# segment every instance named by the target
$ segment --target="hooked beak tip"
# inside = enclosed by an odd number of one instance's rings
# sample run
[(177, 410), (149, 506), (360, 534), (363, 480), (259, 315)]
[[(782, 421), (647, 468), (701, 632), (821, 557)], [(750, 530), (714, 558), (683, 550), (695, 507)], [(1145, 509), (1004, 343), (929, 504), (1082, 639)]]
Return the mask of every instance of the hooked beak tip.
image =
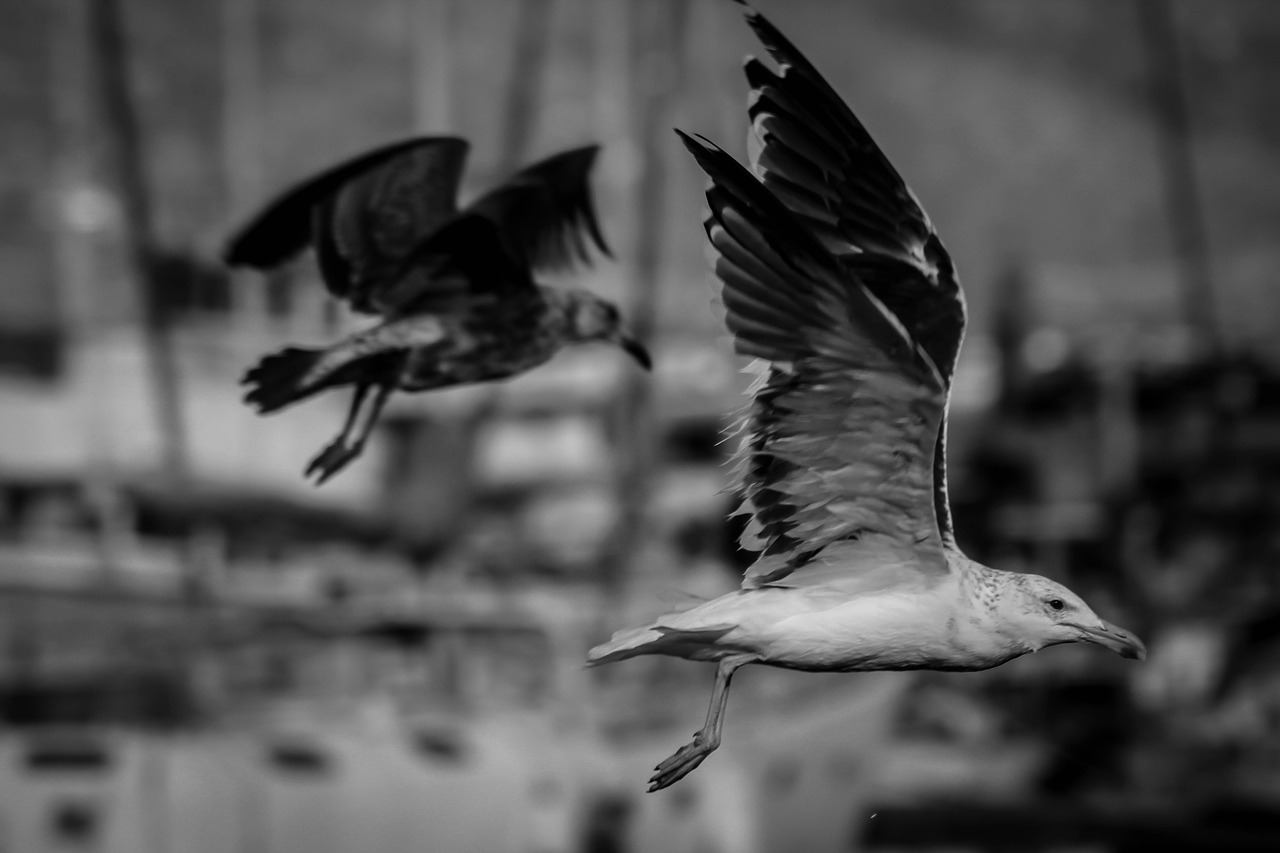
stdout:
[(623, 337), (618, 341), (621, 348), (634, 358), (638, 364), (648, 371), (652, 369), (652, 363), (651, 358), (646, 348), (635, 339), (628, 337)]
[(1100, 645), (1113, 651), (1127, 659), (1142, 661), (1147, 658), (1147, 651), (1144, 643), (1134, 634), (1104, 621), (1097, 628), (1078, 626), (1083, 633), (1082, 640)]

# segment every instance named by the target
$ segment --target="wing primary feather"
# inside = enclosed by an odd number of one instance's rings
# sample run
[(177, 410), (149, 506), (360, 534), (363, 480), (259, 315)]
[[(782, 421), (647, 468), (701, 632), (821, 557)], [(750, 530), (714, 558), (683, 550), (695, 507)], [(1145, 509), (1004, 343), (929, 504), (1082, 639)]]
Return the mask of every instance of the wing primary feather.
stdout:
[[(819, 278), (827, 282), (846, 279), (835, 258), (811, 232), (797, 222), (793, 214), (754, 177), (733, 158), (704, 137), (694, 137), (677, 130), (678, 135), (722, 194), (707, 193), (715, 215), (718, 204), (731, 209), (722, 199), (737, 201), (732, 207), (743, 222), (748, 224), (748, 216), (768, 222), (768, 237), (758, 228), (752, 226), (744, 232), (758, 238), (767, 246), (782, 245), (786, 251), (771, 250), (762, 259), (787, 257), (786, 265), (799, 270), (798, 265), (811, 264), (819, 271)], [(850, 312), (851, 318), (886, 352), (912, 366), (920, 366), (936, 376), (936, 369), (913, 342), (900, 322), (855, 280), (840, 292), (830, 294), (830, 305), (848, 304), (855, 307)], [(810, 298), (821, 300), (823, 294), (811, 290)], [(716, 219), (726, 223), (733, 221), (721, 213)], [(733, 233), (739, 240), (743, 234)]]
[(589, 240), (603, 254), (612, 259), (612, 253), (601, 230), (590, 186), (590, 173), (599, 151), (599, 145), (591, 145), (559, 153), (522, 169), (498, 187), (468, 205), (467, 210), (485, 216), (495, 223), (509, 251), (536, 270), (559, 269), (590, 262)]
[[(949, 389), (966, 321), (966, 310), (955, 268), (922, 206), (859, 119), (814, 66), (768, 19), (740, 0), (746, 20), (778, 68), (774, 69), (759, 60), (749, 60), (743, 69), (751, 90), (747, 108), (759, 144), (752, 149), (755, 170), (788, 206), (806, 218), (816, 234), (898, 319), (936, 366)], [(944, 540), (952, 541), (945, 486), (944, 429), (939, 431), (935, 464), (935, 499), (939, 524)], [(846, 158), (840, 171), (826, 174), (805, 150), (811, 138), (821, 138)], [(814, 214), (814, 204), (827, 204), (838, 222)], [(795, 185), (818, 196), (790, 191)]]

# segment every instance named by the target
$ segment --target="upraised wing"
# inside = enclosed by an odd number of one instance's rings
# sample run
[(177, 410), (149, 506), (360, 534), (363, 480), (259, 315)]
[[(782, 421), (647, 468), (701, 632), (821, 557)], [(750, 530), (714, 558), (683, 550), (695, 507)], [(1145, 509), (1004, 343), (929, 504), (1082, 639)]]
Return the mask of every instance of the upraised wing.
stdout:
[(594, 210), (589, 183), (589, 172), (599, 149), (596, 145), (560, 153), (521, 170), (499, 186), (465, 207), (458, 217), (479, 217), (491, 223), (506, 261), (522, 265), (527, 273), (521, 278), (509, 276), (500, 278), (445, 276), (436, 271), (440, 261), (441, 242), (428, 236), (405, 258), (381, 295), (387, 305), (386, 310), (403, 314), (418, 311), (441, 312), (466, 309), (471, 299), (507, 295), (515, 288), (533, 285), (529, 272), (569, 266), (576, 260), (589, 261), (586, 239), (590, 238), (602, 252), (608, 253)]
[(777, 582), (814, 560), (832, 543), (870, 537), (898, 552), (914, 554), (916, 567), (940, 573), (948, 570), (932, 500), (932, 455), (946, 403), (945, 381), (928, 355), (898, 320), (785, 205), (733, 158), (706, 140), (680, 135), (712, 182), (706, 194), (710, 212), (704, 224), (717, 256), (715, 270), (722, 283), (727, 324), (734, 337), (736, 351), (765, 361), (745, 419), (739, 457), (746, 509), (753, 516), (743, 535), (742, 547), (762, 552), (743, 580), (746, 587)]
[(457, 137), (421, 137), (385, 146), (339, 165), (303, 182), (271, 204), (232, 239), (225, 254), (227, 264), (269, 268), (284, 262), (310, 244), (314, 246), (325, 285), (335, 297), (348, 300), (355, 310), (376, 314), (388, 308), (382, 290), (394, 283), (390, 277), (415, 246), (456, 214), (456, 195), (470, 145)]
[(590, 171), (600, 149), (597, 144), (557, 154), (522, 169), (501, 185), (467, 206), (466, 210), (485, 216), (496, 224), (510, 253), (534, 270), (570, 267), (575, 261), (589, 262), (587, 238), (605, 255), (611, 256), (597, 219), (589, 181)]
[[(746, 19), (779, 67), (777, 74), (753, 57), (744, 66), (750, 87), (749, 113), (758, 146), (752, 159), (757, 175), (902, 322), (934, 361), (949, 389), (965, 328), (966, 308), (954, 266), (922, 206), (852, 111), (808, 60), (763, 16), (748, 7)], [(946, 489), (945, 418), (938, 434), (935, 464), (936, 507), (944, 540), (954, 546)]]

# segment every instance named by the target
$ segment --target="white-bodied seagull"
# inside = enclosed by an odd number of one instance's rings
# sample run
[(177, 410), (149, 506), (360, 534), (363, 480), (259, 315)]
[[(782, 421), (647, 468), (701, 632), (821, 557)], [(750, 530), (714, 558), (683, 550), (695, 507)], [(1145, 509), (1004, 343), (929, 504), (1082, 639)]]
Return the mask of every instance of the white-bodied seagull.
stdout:
[(359, 312), (382, 316), (382, 323), (325, 348), (290, 347), (264, 357), (242, 380), (250, 387), (245, 400), (267, 414), (329, 388), (353, 384), (355, 395), (343, 431), (305, 469), (322, 483), (358, 457), (389, 395), (396, 390), (412, 392), (507, 378), (543, 363), (567, 344), (588, 341), (616, 342), (648, 369), (650, 356), (626, 331), (614, 305), (586, 291), (550, 288), (534, 282), (532, 272), (588, 260), (587, 237), (607, 255), (590, 194), (589, 173), (598, 151), (597, 145), (566, 151), (531, 165), (460, 210), (455, 200), (469, 144), (456, 137), (421, 137), (384, 146), (311, 177), (270, 204), (229, 242), (226, 263), (270, 270), (312, 244), (327, 290)]
[(719, 744), (731, 675), (750, 663), (807, 671), (983, 670), (1058, 643), (1090, 642), (1140, 660), (1146, 651), (1139, 638), (1101, 619), (1070, 589), (1042, 576), (991, 569), (966, 557), (955, 544), (946, 490), (945, 429), (949, 390), (966, 319), (963, 298), (952, 264), (920, 204), (847, 106), (807, 60), (762, 15), (748, 9), (747, 20), (779, 67), (776, 73), (754, 58), (747, 61), (755, 175), (705, 138), (679, 135), (709, 177), (707, 229), (736, 353), (755, 358), (759, 374), (743, 424), (738, 459), (749, 522), (740, 543), (758, 554), (739, 590), (617, 635), (588, 654), (593, 665), (650, 653), (718, 663), (707, 720), (694, 739), (656, 767), (649, 791), (665, 788), (692, 772)]

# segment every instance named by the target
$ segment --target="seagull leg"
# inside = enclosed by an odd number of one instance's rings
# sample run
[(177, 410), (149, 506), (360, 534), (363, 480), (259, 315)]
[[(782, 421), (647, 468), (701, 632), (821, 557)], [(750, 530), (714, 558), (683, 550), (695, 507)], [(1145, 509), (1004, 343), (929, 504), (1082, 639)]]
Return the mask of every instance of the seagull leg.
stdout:
[[(375, 386), (360, 384), (357, 388), (343, 429), (336, 439), (323, 449), (309, 464), (303, 475), (308, 477), (317, 472), (316, 486), (322, 484), (360, 455), (364, 445), (391, 391), (387, 386), (378, 385), (371, 402), (365, 405), (369, 390)], [(355, 432), (355, 439), (350, 438)]]
[(325, 480), (349, 460), (347, 445), (348, 439), (355, 425), (358, 414), (371, 386), (367, 384), (358, 384), (356, 388), (343, 428), (339, 435), (314, 458), (310, 462), (304, 473), (305, 478), (318, 471), (322, 473), (317, 485)]
[(752, 660), (750, 656), (738, 655), (722, 659), (718, 665), (707, 717), (703, 727), (695, 733), (693, 741), (683, 747), (656, 767), (647, 792), (653, 792), (665, 788), (678, 781), (698, 767), (720, 744), (723, 721), (731, 678), (736, 669)]

